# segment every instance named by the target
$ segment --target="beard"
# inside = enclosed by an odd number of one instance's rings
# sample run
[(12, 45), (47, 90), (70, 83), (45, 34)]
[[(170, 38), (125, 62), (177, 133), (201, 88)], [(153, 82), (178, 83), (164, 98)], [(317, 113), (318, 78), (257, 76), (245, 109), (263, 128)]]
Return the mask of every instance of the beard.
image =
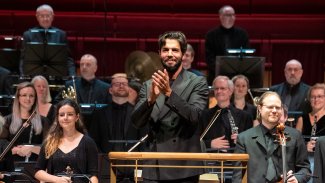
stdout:
[(178, 70), (181, 65), (182, 61), (180, 60), (178, 60), (176, 64), (173, 66), (169, 66), (163, 61), (161, 61), (161, 62), (163, 66), (167, 71), (169, 73), (173, 74)]

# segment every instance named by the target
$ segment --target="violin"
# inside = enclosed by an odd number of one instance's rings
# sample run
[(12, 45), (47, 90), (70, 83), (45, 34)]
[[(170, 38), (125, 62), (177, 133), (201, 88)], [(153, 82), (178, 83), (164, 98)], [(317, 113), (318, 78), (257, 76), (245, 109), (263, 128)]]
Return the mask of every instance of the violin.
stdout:
[(285, 124), (283, 123), (279, 123), (276, 128), (276, 137), (277, 141), (281, 147), (282, 157), (283, 178), (282, 179), (279, 183), (285, 183), (287, 180), (286, 160), (286, 142), (290, 140), (290, 138), (286, 137), (284, 133), (285, 128)]

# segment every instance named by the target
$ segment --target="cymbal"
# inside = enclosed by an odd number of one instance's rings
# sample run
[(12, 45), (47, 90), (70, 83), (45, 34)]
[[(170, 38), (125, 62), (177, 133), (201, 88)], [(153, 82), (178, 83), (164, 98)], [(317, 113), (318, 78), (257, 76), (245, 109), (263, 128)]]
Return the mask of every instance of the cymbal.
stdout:
[[(125, 62), (125, 71), (128, 76), (128, 77), (137, 78), (142, 82), (143, 82), (151, 78), (152, 74), (156, 71), (161, 68), (157, 61), (157, 59), (148, 55), (146, 52), (137, 50), (139, 51), (134, 51), (130, 53)], [(149, 54), (152, 55), (154, 54)]]

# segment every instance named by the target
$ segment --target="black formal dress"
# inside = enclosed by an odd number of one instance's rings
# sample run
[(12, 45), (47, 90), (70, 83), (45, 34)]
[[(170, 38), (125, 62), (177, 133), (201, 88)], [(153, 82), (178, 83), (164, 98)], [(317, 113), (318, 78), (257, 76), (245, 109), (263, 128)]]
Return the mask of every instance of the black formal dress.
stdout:
[[(76, 148), (75, 148), (69, 152), (65, 153), (58, 148), (52, 156), (47, 159), (45, 156), (45, 146), (42, 146), (35, 168), (36, 171), (41, 170), (46, 170), (49, 174), (56, 175), (64, 175), (67, 170), (68, 165), (73, 172), (73, 174), (85, 175), (89, 178), (93, 176), (97, 176), (98, 172), (98, 154), (96, 145), (92, 139), (88, 135), (84, 135)], [(87, 183), (90, 181), (86, 178), (74, 177), (72, 175), (72, 181), (75, 183)]]
[[(0, 161), (0, 171), (2, 172), (6, 171), (11, 172), (9, 171), (14, 171), (14, 166), (13, 157), (11, 151), (9, 150), (5, 155), (2, 161)], [(0, 153), (2, 154), (6, 147), (8, 146), (9, 142), (5, 139), (0, 139)]]
[[(26, 128), (24, 130), (14, 143), (14, 146), (19, 145), (28, 144), (37, 145), (41, 145), (46, 137), (47, 133), (49, 129), (49, 123), (48, 119), (42, 116), (41, 117), (42, 128), (42, 133), (38, 134), (35, 134), (34, 130), (31, 134), (31, 125), (30, 125)], [(12, 119), (12, 114), (10, 114), (4, 117), (6, 121), (5, 124), (3, 128), (3, 131), (1, 136), (5, 138), (9, 141), (10, 141), (14, 138), (15, 134), (10, 134), (9, 129)], [(25, 161), (25, 157), (21, 157), (17, 155), (14, 155), (14, 160), (17, 161)], [(33, 153), (29, 159), (31, 161), (36, 161), (37, 157), (37, 155)], [(27, 119), (22, 119), (23, 124)], [(31, 137), (31, 143), (28, 142)]]
[[(13, 145), (13, 147), (19, 145), (30, 145), (41, 146), (41, 145), (46, 137), (47, 133), (49, 129), (49, 123), (48, 119), (40, 115), (41, 119), (42, 127), (42, 132), (39, 134), (35, 134), (35, 133), (34, 129), (31, 133), (31, 125), (24, 129)], [(32, 153), (30, 157), (29, 156), (27, 164), (25, 161), (27, 159), (18, 155), (13, 155), (13, 157), (15, 164), (15, 168), (21, 169), (22, 173), (23, 173), (31, 178), (29, 179), (33, 179), (35, 171), (34, 166), (34, 164), (37, 159), (38, 155)], [(9, 130), (10, 125), (12, 120), (12, 114), (10, 114), (4, 117), (6, 121), (4, 127), (3, 125), (3, 130), (1, 134), (1, 137), (7, 139), (8, 141), (12, 141), (12, 140), (16, 134), (11, 134)], [(22, 119), (23, 124), (27, 119)], [(29, 143), (30, 138), (31, 139), (31, 143)]]
[[(55, 27), (51, 27), (46, 30), (46, 33), (43, 27), (38, 26), (33, 28), (32, 28), (24, 32), (23, 37), (23, 48), (21, 53), (20, 70), (20, 74), (23, 75), (25, 74), (24, 71), (23, 67), (25, 55), (25, 50), (24, 48), (27, 43), (32, 42), (47, 44), (60, 43), (65, 44), (67, 45), (66, 50), (68, 54), (67, 61), (67, 67), (68, 73), (65, 74), (70, 76), (75, 75), (75, 66), (74, 61), (71, 56), (70, 50), (69, 50), (66, 32), (60, 29)], [(43, 74), (47, 75), (46, 73), (40, 73), (42, 76)]]
[(227, 29), (221, 26), (218, 27), (213, 29), (208, 32), (205, 37), (205, 52), (206, 60), (208, 67), (209, 74), (208, 75), (208, 81), (209, 85), (211, 85), (213, 80), (215, 77), (215, 69), (216, 56), (221, 56), (230, 55), (227, 53), (227, 49), (231, 49), (248, 48), (249, 46), (249, 39), (248, 35), (246, 31), (238, 27), (233, 27), (229, 29)]
[(317, 140), (315, 151), (315, 155), (314, 161), (315, 159), (314, 170), (314, 175), (317, 177), (313, 179), (313, 183), (324, 183), (325, 181), (325, 145), (325, 137), (323, 136), (324, 137), (319, 137)]
[[(310, 136), (311, 135), (312, 127), (311, 122), (309, 116), (309, 114), (303, 114), (302, 118), (303, 120), (303, 122), (302, 135), (306, 136)], [(325, 116), (323, 116), (317, 121), (316, 126), (316, 131), (315, 135), (318, 136), (324, 136), (325, 134)]]
[[(146, 143), (148, 151), (153, 152), (201, 152), (201, 148), (199, 140), (200, 133), (198, 128), (200, 123), (199, 118), (201, 111), (208, 107), (208, 86), (205, 78), (194, 74), (183, 69), (171, 85), (172, 92), (169, 98), (162, 94), (159, 95), (154, 105), (148, 106), (148, 99), (150, 92), (152, 80), (146, 81), (141, 89), (139, 96), (139, 101), (136, 105), (132, 115), (132, 121), (136, 127), (140, 128), (148, 125), (149, 131), (149, 136)], [(143, 176), (145, 179), (156, 180), (171, 180), (184, 179), (190, 177), (197, 176), (203, 173), (203, 169), (194, 169), (154, 168), (143, 168)], [(181, 161), (173, 161), (156, 160), (152, 161), (147, 161), (148, 164), (161, 165), (167, 165), (176, 164), (182, 166), (199, 165), (203, 165), (203, 162)]]

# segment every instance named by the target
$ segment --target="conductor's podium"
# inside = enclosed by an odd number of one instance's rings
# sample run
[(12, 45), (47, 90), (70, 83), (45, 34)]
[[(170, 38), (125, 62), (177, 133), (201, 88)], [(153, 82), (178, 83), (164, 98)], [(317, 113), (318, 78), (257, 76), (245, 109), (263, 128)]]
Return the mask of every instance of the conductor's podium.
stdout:
[[(215, 168), (220, 169), (221, 173), (220, 176), (220, 180), (214, 175), (204, 175), (200, 177), (200, 183), (214, 183), (219, 182), (223, 183), (223, 174), (225, 169), (240, 169), (245, 170), (245, 174), (243, 176), (242, 183), (247, 183), (247, 162), (249, 158), (248, 154), (221, 153), (186, 153), (164, 152), (109, 152), (110, 166), (110, 183), (116, 183), (116, 172), (113, 170), (119, 167), (131, 167), (135, 169), (135, 172), (137, 172), (142, 168), (151, 168), (155, 167), (164, 168), (200, 168), (204, 169), (209, 168)], [(220, 165), (209, 165), (209, 164), (202, 166), (188, 166), (166, 165), (150, 165), (141, 163), (146, 160), (169, 160), (180, 161), (178, 160), (187, 161), (210, 161), (220, 162)], [(237, 166), (225, 164), (225, 162), (236, 162), (234, 161), (246, 162), (241, 166)], [(141, 181), (140, 180), (139, 176), (135, 176), (135, 182)], [(126, 164), (125, 161), (119, 161), (122, 160), (128, 160), (128, 162), (135, 162), (133, 163)]]

